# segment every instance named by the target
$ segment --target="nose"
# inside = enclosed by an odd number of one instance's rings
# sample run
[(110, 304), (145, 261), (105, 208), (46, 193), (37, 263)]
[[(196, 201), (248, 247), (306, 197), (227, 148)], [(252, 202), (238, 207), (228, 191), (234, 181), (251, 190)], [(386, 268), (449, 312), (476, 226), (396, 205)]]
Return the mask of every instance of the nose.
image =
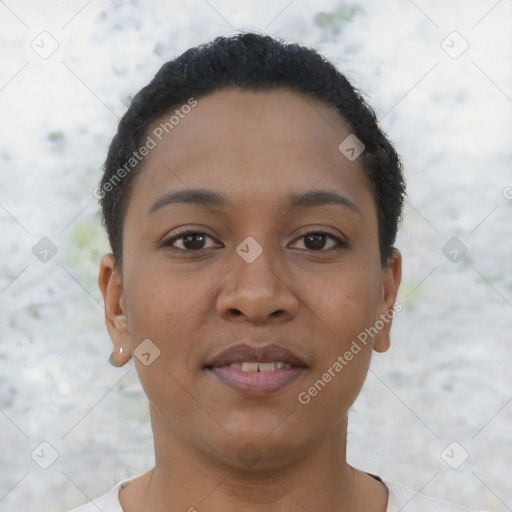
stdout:
[(227, 274), (224, 285), (218, 295), (216, 305), (218, 314), (225, 320), (258, 324), (262, 324), (270, 322), (281, 323), (289, 321), (296, 317), (299, 307), (299, 300), (290, 287), (290, 282), (286, 277), (287, 273), (283, 267), (284, 262), (279, 262), (276, 255), (272, 255), (271, 251), (264, 249), (262, 253), (253, 261), (249, 263), (235, 252), (233, 256), (233, 269)]

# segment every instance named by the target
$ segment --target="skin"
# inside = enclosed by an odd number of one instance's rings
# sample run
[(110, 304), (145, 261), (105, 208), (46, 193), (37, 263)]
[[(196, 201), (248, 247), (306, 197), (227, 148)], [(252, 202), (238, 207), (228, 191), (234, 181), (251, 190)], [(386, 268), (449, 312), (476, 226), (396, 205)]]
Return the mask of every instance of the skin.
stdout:
[[(134, 357), (136, 368), (148, 399), (155, 443), (156, 467), (122, 488), (119, 497), (124, 511), (190, 510), (227, 511), (276, 511), (386, 511), (388, 495), (387, 487), (346, 462), (347, 412), (359, 393), (367, 373), (373, 349), (381, 353), (389, 348), (391, 321), (305, 406), (298, 402), (298, 394), (308, 389), (351, 346), (353, 339), (393, 307), (401, 279), (401, 255), (396, 249), (384, 267), (380, 263), (376, 207), (360, 159), (350, 162), (337, 147), (351, 132), (333, 106), (284, 89), (257, 92), (225, 89), (198, 100), (198, 105), (147, 155), (143, 170), (133, 183), (124, 222), (122, 269), (109, 253), (100, 260), (99, 284), (104, 298), (106, 323), (114, 345), (114, 361), (124, 365), (141, 341), (148, 338), (160, 349), (160, 356), (148, 367)], [(309, 365), (298, 380), (267, 396), (246, 396), (227, 387), (202, 368), (211, 357), (245, 339), (256, 345), (272, 341), (294, 352)], [(202, 188), (222, 194), (234, 204), (228, 208), (174, 202), (148, 214), (150, 207), (167, 191)], [(285, 208), (284, 201), (289, 192), (301, 194), (319, 189), (335, 191), (349, 199), (358, 211), (332, 203), (310, 208)], [(235, 250), (248, 235), (254, 238), (264, 251), (254, 262), (248, 264)], [(173, 249), (160, 243), (172, 238), (180, 226), (208, 235), (203, 242), (176, 238)], [(250, 442), (260, 458), (249, 468), (237, 455)], [(307, 239), (304, 232), (327, 232), (348, 244), (338, 251), (335, 239)]]

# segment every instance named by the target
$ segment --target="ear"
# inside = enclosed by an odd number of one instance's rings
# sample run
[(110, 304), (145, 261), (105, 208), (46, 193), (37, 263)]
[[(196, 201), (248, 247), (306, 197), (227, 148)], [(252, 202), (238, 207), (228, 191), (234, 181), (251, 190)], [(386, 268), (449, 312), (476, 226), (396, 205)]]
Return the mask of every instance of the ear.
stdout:
[(390, 332), (393, 318), (399, 310), (394, 308), (402, 274), (402, 260), (401, 253), (394, 247), (385, 267), (382, 270), (382, 284), (381, 303), (378, 312), (379, 316), (376, 320), (382, 322), (383, 326), (375, 337), (374, 350), (378, 352), (384, 352), (388, 350), (390, 345)]
[(112, 253), (108, 253), (103, 256), (101, 260), (98, 278), (98, 283), (104, 300), (105, 322), (111, 339), (114, 345), (114, 349), (110, 361), (115, 366), (123, 366), (131, 357), (131, 349), (129, 341), (129, 333), (126, 312), (126, 307), (122, 279), (118, 270)]

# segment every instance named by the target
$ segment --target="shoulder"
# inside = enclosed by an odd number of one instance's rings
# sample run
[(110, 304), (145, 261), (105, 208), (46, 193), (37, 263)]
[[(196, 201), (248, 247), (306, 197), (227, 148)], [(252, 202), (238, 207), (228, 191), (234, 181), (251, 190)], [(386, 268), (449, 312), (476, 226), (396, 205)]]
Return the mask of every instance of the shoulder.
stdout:
[(123, 511), (120, 505), (118, 496), (119, 486), (117, 485), (110, 491), (106, 494), (87, 503), (71, 510), (68, 512), (98, 512), (99, 509), (103, 512), (123, 512)]
[(83, 505), (68, 511), (71, 512), (124, 512), (119, 501), (119, 491), (124, 485), (138, 477), (132, 477), (122, 481), (117, 484), (107, 493)]
[(389, 498), (387, 512), (471, 512), (470, 509), (465, 508), (447, 501), (432, 498), (419, 493), (399, 483), (384, 481), (385, 484), (389, 491)]

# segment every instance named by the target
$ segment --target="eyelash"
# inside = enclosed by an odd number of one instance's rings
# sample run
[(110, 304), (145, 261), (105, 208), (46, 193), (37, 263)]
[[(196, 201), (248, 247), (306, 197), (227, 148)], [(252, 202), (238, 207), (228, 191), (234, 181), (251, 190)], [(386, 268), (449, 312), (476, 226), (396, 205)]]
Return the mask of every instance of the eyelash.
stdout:
[[(302, 249), (300, 250), (310, 251), (316, 253), (326, 253), (332, 251), (340, 251), (347, 248), (348, 244), (334, 235), (328, 232), (315, 230), (311, 230), (302, 234), (297, 240), (313, 235), (324, 235), (338, 244), (338, 246), (327, 249), (313, 250), (315, 249)], [(215, 240), (211, 236), (204, 232), (197, 230), (188, 230), (177, 234), (163, 242), (162, 246), (178, 251), (192, 253), (198, 253), (205, 249), (203, 248), (195, 250), (183, 249), (174, 247), (173, 244), (177, 240), (185, 238), (187, 235), (196, 234), (204, 235), (210, 239)]]

